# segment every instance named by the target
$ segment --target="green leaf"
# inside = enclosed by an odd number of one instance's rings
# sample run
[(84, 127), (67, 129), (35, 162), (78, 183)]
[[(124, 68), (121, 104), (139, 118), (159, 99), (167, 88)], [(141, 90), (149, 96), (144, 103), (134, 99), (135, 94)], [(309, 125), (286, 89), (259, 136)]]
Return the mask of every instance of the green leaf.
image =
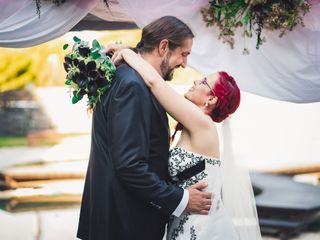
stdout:
[(241, 21), (244, 25), (247, 25), (249, 23), (250, 17), (248, 14), (244, 16)]
[(76, 96), (77, 96), (78, 101), (79, 101), (84, 97), (82, 96), (77, 94)]
[(82, 40), (77, 37), (75, 36), (74, 35), (73, 39), (75, 42), (79, 44), (81, 41)]
[(91, 57), (94, 59), (96, 59), (100, 57), (100, 54), (97, 52), (93, 52), (92, 54), (91, 52)]
[(75, 104), (79, 101), (77, 97), (75, 96), (73, 96), (72, 100), (72, 104)]
[(221, 17), (221, 8), (218, 8), (217, 20), (220, 21)]
[(64, 44), (63, 46), (63, 50), (65, 50), (70, 46), (68, 44)]
[(67, 85), (71, 85), (71, 80), (67, 79), (65, 83)]
[(100, 49), (96, 48), (92, 48), (90, 49), (91, 53), (99, 53)]
[(84, 96), (79, 95), (78, 92), (74, 91), (73, 93), (74, 93), (72, 100), (73, 105), (74, 104), (81, 100), (83, 97)]
[(89, 99), (90, 101), (95, 102), (96, 101), (96, 97), (94, 96), (90, 96)]
[(98, 49), (102, 48), (101, 47), (99, 43), (95, 38), (92, 43), (92, 47)]

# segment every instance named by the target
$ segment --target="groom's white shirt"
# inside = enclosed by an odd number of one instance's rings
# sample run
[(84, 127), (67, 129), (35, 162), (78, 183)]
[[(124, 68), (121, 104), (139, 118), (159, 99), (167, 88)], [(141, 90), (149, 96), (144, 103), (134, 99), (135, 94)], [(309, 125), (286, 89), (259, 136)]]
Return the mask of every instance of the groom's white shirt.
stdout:
[(183, 198), (181, 200), (179, 204), (175, 210), (172, 214), (177, 217), (179, 217), (186, 208), (189, 200), (189, 194), (188, 190), (184, 190)]

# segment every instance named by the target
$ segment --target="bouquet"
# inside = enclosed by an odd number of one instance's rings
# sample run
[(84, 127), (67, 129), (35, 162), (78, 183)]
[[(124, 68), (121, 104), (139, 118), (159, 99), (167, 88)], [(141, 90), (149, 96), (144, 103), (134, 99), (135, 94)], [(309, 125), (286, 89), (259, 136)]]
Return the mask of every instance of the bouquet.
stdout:
[[(97, 104), (101, 100), (101, 96), (109, 89), (112, 83), (112, 79), (115, 72), (116, 68), (112, 62), (109, 54), (107, 54), (104, 48), (97, 40), (93, 40), (91, 48), (88, 42), (83, 41), (77, 37), (73, 37), (74, 44), (70, 53), (66, 54), (65, 58), (64, 67), (67, 73), (65, 83), (72, 91), (73, 96), (72, 99), (72, 103), (74, 104), (81, 100), (87, 94), (89, 110), (90, 109), (94, 110)], [(69, 47), (67, 43), (63, 47), (64, 51)]]

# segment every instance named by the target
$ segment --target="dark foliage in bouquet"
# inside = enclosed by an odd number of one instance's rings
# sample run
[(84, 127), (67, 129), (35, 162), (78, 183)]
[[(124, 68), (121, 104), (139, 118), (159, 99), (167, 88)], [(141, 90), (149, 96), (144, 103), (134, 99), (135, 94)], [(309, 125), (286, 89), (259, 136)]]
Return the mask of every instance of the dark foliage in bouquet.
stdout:
[[(110, 56), (106, 52), (104, 48), (97, 40), (93, 40), (91, 48), (88, 42), (83, 41), (77, 37), (73, 37), (74, 44), (70, 53), (66, 54), (65, 58), (64, 67), (67, 73), (65, 85), (72, 89), (72, 103), (74, 104), (81, 100), (87, 94), (89, 109), (94, 110), (97, 103), (101, 100), (101, 96), (105, 93), (112, 83), (112, 79), (115, 72), (116, 68), (111, 61)], [(66, 44), (62, 47), (67, 50), (68, 44)]]
[[(41, 10), (40, 12), (42, 2), (44, 1), (47, 2), (51, 2), (57, 6), (59, 6), (68, 0), (32, 0), (35, 2), (36, 6), (36, 12), (39, 18), (40, 18), (40, 16)], [(109, 7), (108, 2), (108, 0), (103, 0), (107, 7)]]
[[(212, 0), (207, 8), (203, 8), (202, 11), (203, 18), (207, 26), (218, 26), (220, 30), (219, 37), (225, 43), (229, 44), (232, 49), (234, 45), (234, 36), (235, 30), (239, 27), (243, 27), (243, 37), (252, 37), (252, 32), (255, 32), (257, 37), (256, 48), (259, 49), (259, 48), (265, 40), (262, 36), (262, 30), (264, 29), (281, 31), (279, 37), (282, 37), (286, 31), (290, 31), (299, 24), (303, 26), (303, 17), (310, 9), (310, 1), (306, 0)], [(248, 49), (244, 48), (244, 54), (248, 53)]]

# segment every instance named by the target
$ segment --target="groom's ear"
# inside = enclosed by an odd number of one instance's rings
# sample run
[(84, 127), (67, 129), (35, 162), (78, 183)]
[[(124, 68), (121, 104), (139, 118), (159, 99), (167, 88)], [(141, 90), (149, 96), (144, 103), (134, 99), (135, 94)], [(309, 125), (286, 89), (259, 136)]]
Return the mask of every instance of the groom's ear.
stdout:
[(168, 51), (169, 49), (169, 45), (168, 47), (169, 41), (166, 39), (164, 39), (160, 41), (158, 49), (158, 54), (159, 52), (160, 57), (164, 57)]

